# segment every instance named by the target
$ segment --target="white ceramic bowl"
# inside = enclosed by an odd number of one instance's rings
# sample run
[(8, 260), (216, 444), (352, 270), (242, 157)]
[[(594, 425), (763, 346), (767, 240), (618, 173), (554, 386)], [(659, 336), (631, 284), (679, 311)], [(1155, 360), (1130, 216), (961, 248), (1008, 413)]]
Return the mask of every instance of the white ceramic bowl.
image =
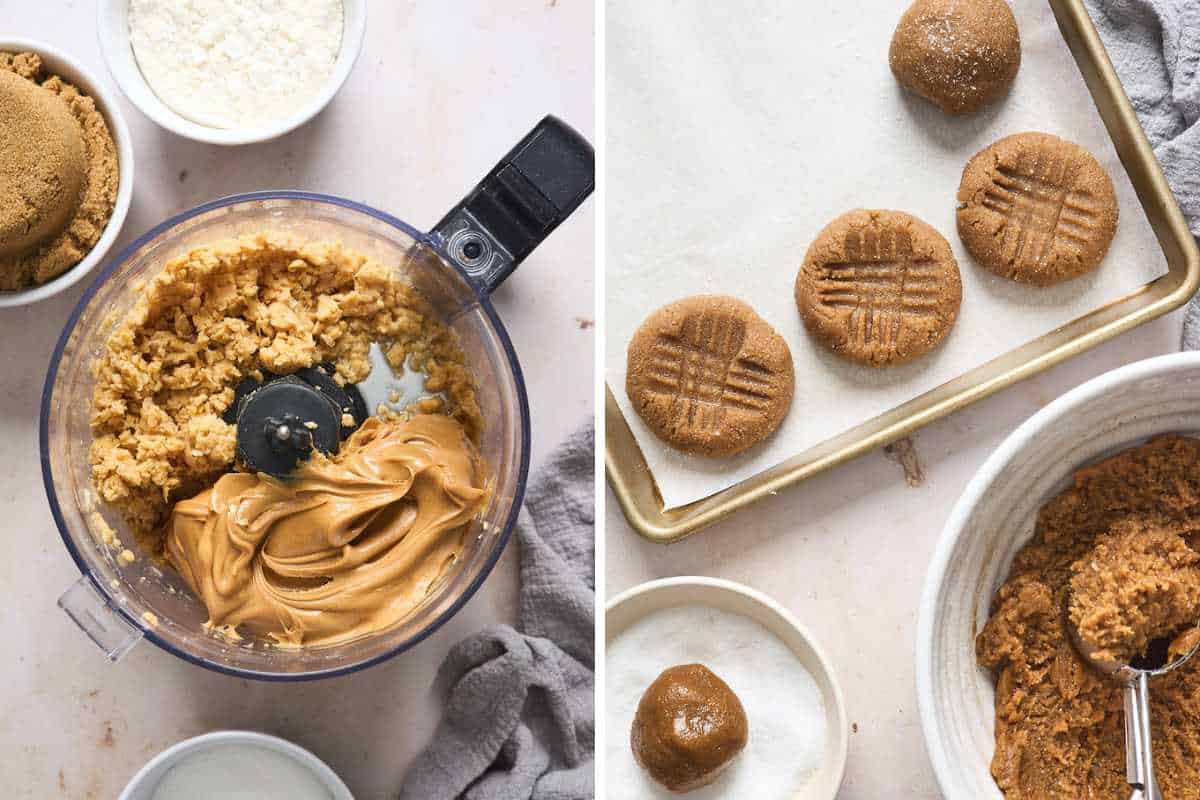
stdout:
[(0, 308), (22, 306), (56, 295), (84, 278), (105, 256), (120, 233), (131, 201), (134, 176), (134, 161), (132, 141), (115, 95), (102, 85), (95, 75), (58, 49), (38, 41), (13, 38), (0, 38), (0, 50), (11, 52), (34, 52), (40, 55), (47, 73), (59, 75), (93, 99), (104, 117), (117, 150), (119, 175), (118, 193), (112, 214), (99, 240), (81, 262), (51, 281), (17, 292), (0, 292)]
[(826, 714), (826, 751), (818, 773), (793, 800), (834, 800), (844, 774), (848, 745), (848, 722), (843, 696), (829, 662), (809, 632), (790, 612), (766, 595), (738, 583), (712, 578), (688, 576), (671, 578), (644, 583), (614, 597), (608, 604), (606, 612), (606, 642), (611, 643), (632, 625), (648, 615), (668, 608), (701, 605), (744, 616), (757, 622), (786, 644), (817, 684), (823, 697)]
[(298, 109), (290, 116), (267, 127), (226, 129), (201, 125), (177, 113), (161, 101), (145, 80), (136, 62), (130, 41), (128, 16), (129, 0), (101, 0), (97, 4), (97, 27), (101, 51), (111, 73), (123, 93), (142, 112), (160, 126), (183, 137), (202, 142), (223, 145), (239, 145), (271, 140), (291, 131), (313, 118), (329, 103), (347, 79), (361, 50), (366, 27), (366, 0), (342, 0), (344, 12), (342, 41), (333, 72), (324, 88), (307, 105)]
[(934, 555), (921, 603), (916, 646), (918, 696), (927, 749), (945, 798), (1002, 799), (988, 769), (994, 752), (993, 676), (975, 664), (974, 638), (987, 619), (993, 596), (1007, 575), (1016, 552), (1032, 538), (1037, 511), (1048, 499), (1065, 488), (1078, 467), (1166, 432), (1200, 433), (1200, 353), (1178, 353), (1135, 363), (1093, 379), (1049, 404), (1012, 433), (971, 480), (948, 520)]
[(329, 791), (332, 800), (353, 800), (353, 796), (345, 785), (327, 765), (310, 752), (292, 743), (274, 736), (248, 731), (217, 731), (182, 741), (162, 752), (143, 767), (128, 784), (119, 796), (119, 800), (151, 800), (156, 789), (170, 769), (191, 756), (209, 749), (232, 745), (257, 747), (273, 751), (287, 756), (308, 769)]

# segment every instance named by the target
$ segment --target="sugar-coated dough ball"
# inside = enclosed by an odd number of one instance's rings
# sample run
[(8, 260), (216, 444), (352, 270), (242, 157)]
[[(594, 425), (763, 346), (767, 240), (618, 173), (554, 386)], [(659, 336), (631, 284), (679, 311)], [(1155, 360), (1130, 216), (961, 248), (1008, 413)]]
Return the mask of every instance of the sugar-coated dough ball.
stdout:
[(631, 732), (631, 743), (635, 759), (658, 783), (675, 792), (688, 792), (713, 783), (744, 748), (748, 739), (748, 722), (740, 700), (723, 680), (700, 663), (669, 667), (648, 688), (639, 703)]
[(889, 57), (892, 72), (903, 87), (932, 102), (949, 114), (969, 114), (993, 103), (1007, 95), (1018, 72), (1021, 59), (1020, 37), (1015, 18), (1006, 0), (917, 0), (903, 15), (892, 39)]

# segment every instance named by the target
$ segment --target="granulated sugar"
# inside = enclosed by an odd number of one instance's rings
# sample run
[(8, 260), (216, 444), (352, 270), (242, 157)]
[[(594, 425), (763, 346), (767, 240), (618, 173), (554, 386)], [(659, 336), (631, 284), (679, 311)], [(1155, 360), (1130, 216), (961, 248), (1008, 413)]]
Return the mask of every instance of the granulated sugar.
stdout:
[(712, 785), (688, 794), (688, 800), (731, 798), (761, 800), (787, 800), (811, 778), (821, 762), (825, 748), (826, 717), (823, 698), (817, 684), (785, 644), (760, 624), (745, 617), (701, 605), (663, 610), (649, 616), (625, 631), (609, 646), (606, 661), (607, 786), (625, 800), (656, 800), (678, 797), (652, 781), (634, 759), (630, 744), (630, 729), (639, 699), (649, 685), (666, 667), (700, 662), (724, 680), (740, 698), (749, 722), (748, 746), (724, 775)]
[(177, 113), (199, 124), (225, 129), (268, 125), (292, 115), (316, 97), (331, 77), (340, 48), (343, 28), (343, 0), (131, 0), (129, 7), (130, 40), (139, 69), (158, 98)]

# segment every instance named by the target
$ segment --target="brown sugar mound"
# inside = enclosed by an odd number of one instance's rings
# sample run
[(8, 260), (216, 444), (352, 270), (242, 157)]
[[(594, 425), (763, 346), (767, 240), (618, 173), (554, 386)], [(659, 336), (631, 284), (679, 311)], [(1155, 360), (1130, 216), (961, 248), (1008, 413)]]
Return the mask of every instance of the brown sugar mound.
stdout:
[[(1072, 578), (1112, 535), (1136, 537), (1151, 531), (1174, 532), (1194, 549), (1196, 537), (1183, 531), (1200, 530), (1195, 514), (1200, 505), (1200, 440), (1169, 434), (1076, 471), (1070, 487), (1041, 507), (1032, 541), (1018, 552), (1009, 575), (993, 600), (991, 615), (976, 642), (979, 663), (995, 673), (995, 752), (990, 769), (999, 786), (1009, 800), (1029, 800), (1126, 797), (1123, 687), (1086, 665), (1073, 647), (1064, 612)], [(1195, 661), (1150, 682), (1156, 776), (1164, 797), (1195, 800), (1200, 794), (1200, 667)], [(1196, 642), (1195, 633), (1179, 638), (1174, 650)]]
[(893, 74), (903, 87), (932, 102), (946, 113), (956, 115), (972, 113), (1001, 99), (1008, 94), (1019, 70), (1021, 59), (1021, 45), (1018, 27), (1011, 9), (1005, 0), (917, 0), (903, 15), (890, 44), (889, 61)]
[(1117, 229), (1119, 211), (1112, 179), (1091, 153), (1078, 145), (1049, 134), (1030, 132), (1009, 136), (984, 149), (970, 160), (964, 171), (958, 193), (957, 225), (960, 238), (974, 259), (995, 274), (1020, 282), (1043, 286), (1055, 284), (1084, 274), (1096, 268), (1105, 257)]
[(933, 227), (903, 212), (880, 210), (854, 210), (839, 217), (824, 228), (810, 246), (795, 281), (795, 301), (806, 328), (822, 345), (845, 359), (877, 368), (909, 361), (931, 350), (946, 337), (956, 321), (961, 302), (962, 288), (958, 266), (948, 242)]
[(1125, 665), (1144, 655), (1151, 641), (1175, 636), (1196, 627), (1200, 620), (1200, 554), (1187, 545), (1184, 537), (1200, 532), (1200, 526), (1163, 519), (1134, 517), (1116, 522), (1109, 532), (1097, 538), (1093, 552), (1072, 565), (1070, 617), (1080, 638), (1099, 660)]
[(259, 235), (216, 243), (172, 259), (147, 286), (111, 335), (91, 368), (96, 381), (91, 408), (93, 483), (101, 500), (118, 509), (146, 551), (161, 552), (161, 526), (174, 500), (195, 495), (235, 465), (235, 428), (221, 419), (234, 397), (234, 387), (245, 375), (261, 378), (264, 371), (283, 375), (324, 362), (334, 363), (338, 382), (359, 383), (372, 370), (368, 357), (372, 343), (379, 343), (393, 369), (407, 365), (426, 374), (425, 390), (446, 398), (420, 401), (420, 412), (444, 412), (458, 419), (476, 442), (483, 425), (473, 379), (454, 333), (443, 325), (424, 299), (390, 268), (334, 243), (309, 243), (278, 235)]
[(0, 291), (17, 291), (52, 280), (80, 262), (98, 241), (114, 210), (119, 176), (116, 148), (104, 119), (93, 100), (57, 76), (46, 76), (37, 54), (0, 52), (0, 177)]
[(766, 439), (781, 423), (791, 405), (794, 389), (794, 369), (787, 342), (747, 304), (726, 295), (699, 295), (672, 302), (649, 315), (632, 337), (627, 352), (626, 392), (636, 411), (656, 435), (679, 451), (713, 457), (734, 455)]

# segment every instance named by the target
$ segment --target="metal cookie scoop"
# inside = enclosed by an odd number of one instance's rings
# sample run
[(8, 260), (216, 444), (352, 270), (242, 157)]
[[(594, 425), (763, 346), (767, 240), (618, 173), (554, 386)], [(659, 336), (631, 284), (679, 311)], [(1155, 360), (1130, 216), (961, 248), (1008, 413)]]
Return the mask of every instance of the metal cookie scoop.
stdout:
[(1149, 698), (1149, 680), (1170, 673), (1182, 666), (1200, 651), (1200, 640), (1186, 653), (1168, 663), (1170, 640), (1162, 639), (1150, 643), (1146, 657), (1127, 664), (1110, 661), (1099, 657), (1096, 651), (1083, 640), (1071, 619), (1069, 611), (1071, 595), (1069, 591), (1064, 609), (1065, 623), (1076, 651), (1096, 670), (1122, 683), (1124, 691), (1127, 781), (1133, 789), (1130, 800), (1163, 800), (1154, 776)]

